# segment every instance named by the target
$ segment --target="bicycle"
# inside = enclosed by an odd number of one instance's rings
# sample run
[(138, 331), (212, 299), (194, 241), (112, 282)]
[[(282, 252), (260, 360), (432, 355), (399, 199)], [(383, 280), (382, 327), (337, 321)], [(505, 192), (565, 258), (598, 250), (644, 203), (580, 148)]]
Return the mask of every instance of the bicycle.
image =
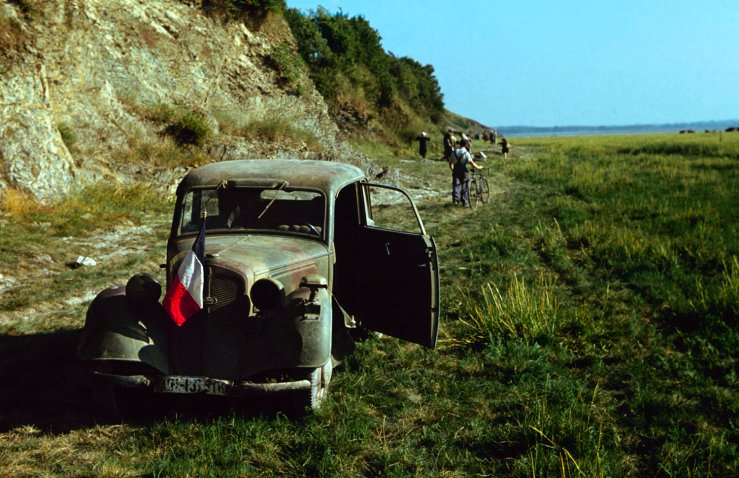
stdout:
[(490, 190), (488, 181), (481, 170), (473, 169), (470, 174), (468, 187), (469, 189), (469, 201), (468, 203), (469, 207), (475, 207), (479, 203), (487, 204), (489, 200)]

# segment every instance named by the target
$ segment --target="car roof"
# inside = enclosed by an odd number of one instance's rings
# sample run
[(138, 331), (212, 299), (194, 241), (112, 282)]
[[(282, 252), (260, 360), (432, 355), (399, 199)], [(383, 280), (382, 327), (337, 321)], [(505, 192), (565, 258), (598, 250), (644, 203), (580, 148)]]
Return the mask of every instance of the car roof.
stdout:
[(329, 196), (334, 196), (344, 185), (363, 179), (365, 174), (356, 166), (337, 162), (314, 160), (284, 159), (250, 159), (216, 162), (207, 164), (192, 170), (183, 178), (178, 187), (178, 194), (191, 189), (216, 187), (225, 181), (238, 187), (278, 187), (286, 180), (289, 187), (315, 189), (321, 190)]

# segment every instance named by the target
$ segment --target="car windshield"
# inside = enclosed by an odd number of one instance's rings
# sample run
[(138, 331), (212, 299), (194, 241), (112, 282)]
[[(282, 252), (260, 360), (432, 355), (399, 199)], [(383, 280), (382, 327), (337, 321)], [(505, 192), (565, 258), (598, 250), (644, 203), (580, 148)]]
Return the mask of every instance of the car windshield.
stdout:
[(324, 226), (324, 195), (315, 191), (288, 188), (285, 183), (277, 188), (248, 188), (222, 187), (211, 189), (200, 189), (188, 191), (184, 196), (181, 204), (180, 235), (199, 231), (203, 216), (206, 216), (206, 230), (268, 230), (307, 235), (321, 238)]

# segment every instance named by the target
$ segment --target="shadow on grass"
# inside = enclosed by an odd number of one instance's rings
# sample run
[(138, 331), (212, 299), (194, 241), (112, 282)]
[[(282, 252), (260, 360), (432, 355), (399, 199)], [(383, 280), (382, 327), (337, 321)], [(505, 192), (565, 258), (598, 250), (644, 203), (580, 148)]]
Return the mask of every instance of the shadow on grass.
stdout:
[(75, 349), (79, 331), (75, 330), (44, 334), (17, 336), (0, 336), (0, 433), (25, 425), (31, 425), (45, 432), (60, 433), (95, 423), (91, 406), (92, 398), (83, 369), (75, 356)]
[[(0, 434), (24, 426), (31, 426), (45, 433), (62, 434), (73, 430), (111, 422), (97, 413), (86, 367), (76, 357), (75, 352), (80, 330), (72, 330), (45, 334), (17, 336), (0, 336)], [(242, 399), (226, 399), (219, 397), (193, 396), (161, 396), (148, 393), (131, 393), (129, 399), (133, 408), (125, 417), (126, 423), (149, 424), (165, 419), (190, 420), (202, 420), (233, 414), (245, 417), (267, 416), (274, 417), (282, 413), (295, 418), (299, 414), (291, 410), (292, 396), (247, 397)]]

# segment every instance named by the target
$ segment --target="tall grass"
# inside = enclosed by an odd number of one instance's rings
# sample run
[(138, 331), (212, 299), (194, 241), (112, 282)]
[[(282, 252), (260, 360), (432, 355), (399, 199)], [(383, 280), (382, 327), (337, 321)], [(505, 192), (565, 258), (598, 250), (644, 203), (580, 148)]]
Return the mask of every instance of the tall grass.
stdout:
[[(71, 476), (115, 475), (154, 476), (573, 476), (729, 477), (739, 468), (736, 370), (739, 237), (736, 233), (738, 174), (733, 152), (739, 138), (707, 134), (683, 138), (676, 135), (516, 140), (514, 160), (489, 160), (492, 204), (477, 209), (452, 208), (447, 194), (422, 200), (420, 206), (427, 230), (435, 236), (441, 263), (443, 347), (430, 351), (386, 337), (369, 336), (334, 374), (328, 401), (320, 413), (302, 420), (289, 420), (268, 406), (279, 400), (236, 402), (233, 411), (198, 402), (202, 414), (172, 416), (149, 423), (97, 427), (83, 405), (90, 397), (73, 373), (61, 373), (55, 355), (74, 348), (52, 333), (72, 323), (55, 315), (11, 329), (29, 337), (1, 356), (8, 392), (0, 395), (0, 408), (12, 431), (0, 433), (0, 475)], [(75, 234), (49, 212), (28, 210), (17, 223), (1, 218), (0, 263), (11, 263), (45, 248), (62, 249), (63, 234)], [(379, 166), (396, 169), (402, 182), (448, 191), (449, 171), (442, 162), (413, 162), (389, 149), (367, 145)], [(112, 273), (79, 277), (69, 273), (56, 280), (21, 287), (22, 295), (2, 294), (0, 306), (9, 308), (43, 291), (43, 304), (64, 300), (66, 291), (114, 282)], [(71, 215), (99, 215), (109, 221), (149, 221), (137, 212), (149, 193), (121, 190), (119, 205), (110, 210), (70, 202)], [(651, 144), (718, 143), (708, 156), (688, 154), (692, 147), (647, 151)], [(116, 264), (123, 270), (153, 259), (153, 251)], [(151, 198), (148, 212), (166, 217), (166, 205)], [(83, 203), (103, 202), (103, 192), (87, 192)], [(43, 382), (46, 395), (60, 397), (57, 401), (41, 400), (36, 388)], [(71, 424), (62, 418), (72, 409), (83, 418)], [(88, 220), (81, 233), (107, 226)], [(34, 434), (22, 431), (29, 422), (42, 430)], [(9, 337), (2, 338), (0, 352), (8, 350)]]
[(501, 291), (497, 285), (488, 283), (482, 289), (482, 301), (468, 298), (467, 307), (470, 311), (470, 317), (460, 321), (465, 325), (466, 333), (464, 337), (453, 342), (458, 345), (471, 346), (494, 342), (500, 338), (521, 339), (525, 341), (534, 341), (540, 338), (550, 339), (555, 336), (560, 321), (559, 316), (558, 303), (551, 278), (541, 276), (535, 285), (527, 285), (525, 281), (514, 274), (505, 290)]
[(293, 122), (282, 118), (272, 118), (270, 119), (259, 120), (248, 122), (239, 128), (239, 133), (247, 139), (276, 142), (285, 141), (289, 142), (300, 141), (304, 142), (310, 149), (314, 150), (319, 149), (321, 143), (315, 134), (296, 126)]
[(113, 159), (117, 164), (141, 165), (147, 167), (160, 168), (170, 170), (179, 167), (192, 167), (201, 165), (214, 160), (201, 148), (184, 147), (168, 136), (161, 137), (153, 141), (135, 136), (131, 136), (128, 143), (128, 147), (114, 152)]
[(0, 211), (6, 214), (15, 220), (22, 219), (33, 213), (41, 211), (43, 207), (33, 196), (19, 189), (12, 187), (0, 192)]
[[(713, 134), (687, 140), (676, 136), (573, 139), (556, 139), (549, 144), (549, 156), (510, 165), (510, 173), (542, 187), (549, 195), (543, 210), (555, 220), (562, 237), (559, 248), (541, 240), (542, 258), (558, 272), (569, 270), (556, 264), (564, 253), (578, 276), (591, 276), (585, 280), (575, 280), (572, 285), (585, 292), (601, 281), (620, 291), (606, 301), (589, 298), (578, 315), (600, 302), (598, 308), (609, 314), (601, 317), (612, 321), (620, 306), (646, 321), (647, 329), (633, 335), (634, 341), (645, 341), (653, 351), (638, 361), (623, 355), (610, 373), (615, 378), (621, 373), (627, 398), (627, 425), (644, 431), (639, 441), (659, 452), (644, 462), (670, 476), (721, 476), (736, 459), (736, 448), (708, 430), (721, 430), (736, 437), (732, 421), (738, 407), (724, 394), (735, 387), (735, 349), (738, 337), (735, 320), (738, 302), (735, 272), (739, 246), (737, 236), (739, 169), (736, 158), (739, 137)], [(607, 347), (627, 330), (603, 332), (583, 321), (576, 327)], [(714, 414), (715, 407), (721, 408), (728, 422)], [(715, 456), (722, 456), (723, 465), (715, 467)], [(627, 346), (637, 356), (645, 354), (637, 348)], [(541, 139), (530, 142), (546, 149)], [(614, 305), (613, 300), (623, 301), (623, 305)]]
[(222, 131), (228, 134), (242, 137), (251, 141), (279, 143), (291, 146), (301, 146), (313, 151), (322, 151), (324, 147), (320, 139), (311, 131), (296, 124), (295, 120), (277, 115), (261, 119), (245, 119), (219, 112), (216, 116)]
[(616, 466), (613, 459), (611, 448), (618, 440), (618, 435), (613, 433), (613, 426), (600, 401), (598, 384), (591, 389), (582, 388), (576, 389), (576, 394), (566, 408), (561, 408), (554, 403), (558, 400), (550, 394), (563, 392), (550, 384), (552, 380), (547, 380), (543, 385), (541, 392), (532, 398), (532, 412), (526, 424), (534, 434), (535, 444), (529, 449), (526, 460), (522, 465), (530, 467), (531, 476), (594, 477), (616, 476), (625, 472), (620, 466)]
[(162, 199), (161, 192), (157, 185), (147, 183), (121, 184), (99, 182), (86, 185), (72, 192), (54, 203), (44, 205), (28, 194), (16, 189), (9, 189), (0, 194), (0, 210), (9, 220), (3, 225), (4, 233), (1, 238), (4, 252), (13, 253), (18, 252), (5, 249), (10, 242), (22, 246), (25, 234), (31, 234), (34, 239), (29, 245), (38, 239), (39, 235), (49, 237), (58, 237), (84, 235), (99, 228), (101, 224), (113, 226), (123, 223), (141, 223), (154, 215), (164, 214), (168, 207), (168, 201)]

